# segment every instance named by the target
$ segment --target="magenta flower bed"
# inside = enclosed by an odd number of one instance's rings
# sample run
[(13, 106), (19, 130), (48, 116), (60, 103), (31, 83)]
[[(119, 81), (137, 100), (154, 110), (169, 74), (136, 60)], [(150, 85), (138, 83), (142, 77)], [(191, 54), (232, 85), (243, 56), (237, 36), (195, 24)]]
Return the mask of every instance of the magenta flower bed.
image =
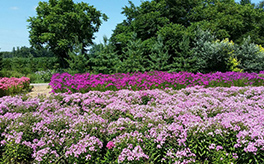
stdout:
[(140, 91), (133, 91), (125, 90), (100, 92), (95, 90), (84, 94), (76, 93), (71, 95), (65, 94), (55, 94), (46, 99), (41, 98), (7, 97), (0, 98), (0, 161), (4, 163), (47, 163), (194, 163), (264, 163), (264, 87), (224, 87), (206, 88), (197, 86), (178, 90), (167, 89), (161, 90), (157, 89)]
[(87, 73), (85, 74), (78, 74), (72, 75), (65, 73), (60, 74), (58, 73), (53, 75), (51, 79), (50, 85), (53, 93), (77, 93), (75, 92), (85, 93), (92, 90), (103, 91), (109, 90), (116, 91), (122, 89), (127, 89), (135, 91), (137, 90), (158, 89), (170, 88), (179, 90), (180, 89), (197, 85), (207, 87), (215, 87), (220, 86), (224, 87), (239, 86), (263, 86), (264, 82), (264, 77), (260, 76), (260, 74), (254, 73), (246, 73), (230, 72), (222, 73), (220, 72), (207, 74), (197, 73), (197, 74), (185, 72), (173, 73), (154, 71), (155, 72), (135, 73), (130, 73), (126, 74), (122, 73), (118, 73), (113, 75), (101, 74), (96, 75)]
[(5, 77), (1, 78), (0, 79), (0, 97), (8, 95), (12, 95), (15, 94), (20, 93), (24, 90), (26, 89), (28, 90), (30, 86), (30, 79), (26, 77), (17, 78), (13, 77), (9, 78)]

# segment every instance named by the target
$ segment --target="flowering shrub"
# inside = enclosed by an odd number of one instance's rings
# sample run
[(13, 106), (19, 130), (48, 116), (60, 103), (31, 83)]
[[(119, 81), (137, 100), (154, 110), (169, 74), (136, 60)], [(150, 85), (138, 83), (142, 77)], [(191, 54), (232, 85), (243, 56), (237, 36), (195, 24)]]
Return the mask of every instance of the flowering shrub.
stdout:
[(95, 90), (100, 91), (104, 91), (109, 90), (116, 91), (121, 89), (138, 90), (157, 89), (155, 88), (162, 89), (169, 88), (176, 89), (180, 89), (184, 88), (198, 85), (206, 87), (215, 87), (220, 86), (224, 87), (239, 86), (263, 86), (264, 82), (264, 77), (259, 76), (257, 73), (251, 73), (229, 72), (223, 73), (219, 72), (206, 74), (198, 73), (197, 74), (185, 72), (173, 73), (154, 71), (155, 72), (136, 73), (126, 74), (122, 73), (112, 74), (114, 75), (100, 74), (96, 75), (87, 73), (85, 74), (79, 74), (71, 75), (67, 73), (63, 73), (61, 74), (57, 73), (52, 76), (50, 84), (53, 89), (52, 92), (55, 93), (74, 93), (79, 92), (84, 93)]
[(100, 92), (95, 90), (84, 94), (78, 93), (70, 94), (61, 93), (52, 95), (48, 98), (32, 98), (19, 96), (13, 97), (7, 96), (0, 98), (0, 162), (5, 163), (132, 163), (234, 163), (264, 163), (264, 126), (263, 122), (264, 110), (264, 87), (233, 87), (227, 88), (223, 87), (207, 88), (197, 86), (178, 90), (169, 88), (162, 90), (157, 89), (140, 91), (133, 91), (125, 90)]
[(13, 77), (9, 78), (5, 77), (1, 78), (0, 79), (0, 97), (7, 95), (11, 95), (23, 92), (23, 90), (29, 90), (30, 86), (30, 79), (26, 77), (17, 78)]

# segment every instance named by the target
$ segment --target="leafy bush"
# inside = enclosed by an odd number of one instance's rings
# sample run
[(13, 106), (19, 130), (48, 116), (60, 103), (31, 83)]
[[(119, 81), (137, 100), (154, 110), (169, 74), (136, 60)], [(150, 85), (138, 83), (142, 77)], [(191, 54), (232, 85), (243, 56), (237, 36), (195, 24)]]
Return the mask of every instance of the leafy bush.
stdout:
[(0, 97), (4, 96), (17, 94), (29, 91), (31, 89), (30, 84), (30, 79), (26, 77), (17, 78), (13, 77), (12, 78), (2, 77), (4, 78), (0, 78)]
[(29, 77), (31, 81), (31, 83), (45, 83), (50, 82), (51, 78), (54, 73), (56, 73), (56, 71), (54, 70), (48, 70), (44, 71), (38, 71), (27, 75), (27, 77)]
[(197, 61), (195, 66), (199, 72), (213, 72), (218, 71), (222, 72), (233, 71), (241, 71), (241, 70), (237, 68), (239, 62), (237, 61), (236, 56), (236, 51), (235, 53), (236, 48), (234, 43), (227, 38), (226, 39), (221, 41), (217, 40), (215, 40), (215, 36), (213, 35), (208, 31), (203, 31), (199, 28), (196, 33), (195, 43), (195, 47), (193, 48), (194, 52), (194, 57)]
[(263, 70), (264, 66), (263, 59), (264, 61), (264, 51), (262, 47), (253, 43), (251, 43), (251, 40), (249, 36), (248, 38), (244, 39), (244, 41), (241, 46), (237, 47), (236, 54), (237, 57), (239, 61), (239, 63), (238, 67), (241, 69), (242, 69), (247, 72), (258, 72)]

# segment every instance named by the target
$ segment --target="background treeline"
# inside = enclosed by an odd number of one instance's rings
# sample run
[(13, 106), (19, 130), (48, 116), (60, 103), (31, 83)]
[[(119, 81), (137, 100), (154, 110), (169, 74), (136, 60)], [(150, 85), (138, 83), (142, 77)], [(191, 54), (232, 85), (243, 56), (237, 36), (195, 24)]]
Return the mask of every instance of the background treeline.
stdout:
[(26, 47), (18, 47), (13, 49), (11, 52), (1, 52), (0, 55), (0, 75), (3, 77), (19, 77), (26, 76), (31, 78), (31, 81), (41, 82), (45, 82), (50, 80), (51, 75), (55, 72), (56, 69), (58, 69), (58, 60), (54, 55), (54, 54), (46, 49), (42, 48), (43, 49), (37, 49)]
[(124, 6), (122, 14), (126, 16), (125, 20), (117, 25), (109, 39), (104, 36), (103, 43), (97, 44), (84, 44), (77, 39), (73, 44), (63, 59), (65, 63), (61, 68), (61, 62), (62, 56), (53, 53), (44, 48), (39, 49), (23, 47), (15, 49), (11, 52), (3, 52), (0, 59), (1, 76), (27, 76), (33, 79), (41, 79), (40, 76), (48, 76), (55, 72), (83, 73), (84, 72), (110, 74), (120, 72), (150, 71), (154, 70), (174, 72), (182, 71), (207, 73), (219, 71), (223, 72), (230, 71), (258, 72), (264, 69), (263, 59), (264, 55), (264, 14), (263, 1), (258, 4), (253, 4), (248, 0), (241, 0), (239, 4), (232, 0), (211, 0), (207, 1), (201, 0), (153, 0), (149, 1), (143, 1), (140, 6), (135, 6), (130, 0), (128, 6)]

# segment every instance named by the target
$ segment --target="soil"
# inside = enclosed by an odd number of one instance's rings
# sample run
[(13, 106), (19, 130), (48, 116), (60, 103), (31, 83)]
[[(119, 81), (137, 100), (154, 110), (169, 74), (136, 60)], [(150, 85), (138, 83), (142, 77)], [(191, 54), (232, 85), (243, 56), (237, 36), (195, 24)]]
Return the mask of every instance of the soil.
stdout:
[(40, 94), (45, 94), (47, 97), (51, 95), (51, 93), (50, 93), (52, 89), (47, 85), (49, 84), (32, 84), (33, 88), (32, 88), (31, 92), (27, 93), (31, 96), (34, 97), (36, 97)]

